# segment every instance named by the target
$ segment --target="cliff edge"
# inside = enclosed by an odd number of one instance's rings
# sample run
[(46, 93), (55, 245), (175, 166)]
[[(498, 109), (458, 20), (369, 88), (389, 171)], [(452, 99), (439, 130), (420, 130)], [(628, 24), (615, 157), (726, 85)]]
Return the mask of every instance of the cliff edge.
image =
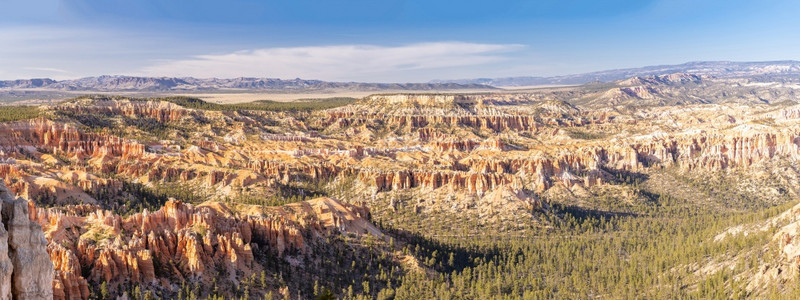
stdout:
[(4, 184), (0, 181), (0, 199), (2, 203), (2, 221), (3, 225), (0, 229), (0, 299), (53, 299), (52, 285), (53, 279), (53, 266), (46, 248), (47, 242), (39, 225), (28, 218), (28, 204), (26, 200), (14, 197)]

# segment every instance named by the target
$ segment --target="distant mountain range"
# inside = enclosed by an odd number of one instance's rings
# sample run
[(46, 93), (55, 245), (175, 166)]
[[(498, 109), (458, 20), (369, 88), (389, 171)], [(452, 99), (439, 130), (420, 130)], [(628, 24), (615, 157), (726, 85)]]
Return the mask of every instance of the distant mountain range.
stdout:
[(105, 92), (124, 91), (149, 92), (180, 91), (252, 90), (318, 90), (337, 89), (367, 91), (400, 90), (440, 90), (463, 89), (486, 89), (491, 87), (482, 84), (436, 83), (370, 83), (348, 82), (329, 82), (317, 80), (261, 78), (246, 78), (220, 79), (215, 78), (203, 79), (188, 77), (145, 77), (123, 76), (106, 76), (88, 77), (79, 79), (58, 81), (50, 79), (27, 79), (0, 81), (0, 89), (12, 90), (19, 89), (38, 89), (62, 91), (101, 91)]
[(317, 80), (262, 78), (247, 78), (243, 77), (230, 79), (181, 77), (164, 77), (102, 76), (58, 81), (50, 79), (25, 79), (0, 81), (0, 92), (40, 90), (67, 92), (163, 92), (222, 91), (228, 90), (251, 91), (322, 91), (326, 90), (383, 91), (397, 90), (422, 91), (484, 89), (496, 87), (531, 86), (540, 85), (577, 85), (595, 82), (609, 82), (639, 76), (661, 75), (679, 73), (687, 73), (722, 78), (746, 77), (755, 80), (774, 80), (800, 79), (800, 61), (740, 62), (706, 61), (672, 65), (650, 66), (637, 68), (610, 70), (580, 74), (548, 77), (520, 77), (484, 78), (453, 80), (436, 80), (425, 83), (373, 83), (351, 82), (332, 82)]
[(454, 80), (435, 80), (430, 83), (478, 84), (498, 87), (505, 86), (565, 85), (572, 85), (596, 82), (609, 82), (637, 76), (660, 75), (679, 73), (688, 73), (700, 75), (707, 75), (719, 78), (749, 77), (757, 80), (761, 77), (772, 80), (774, 76), (800, 76), (800, 61), (739, 62), (717, 61), (703, 61), (699, 62), (692, 62), (676, 65), (669, 65), (651, 66), (636, 68), (609, 70), (581, 74), (547, 77), (528, 77), (481, 78)]

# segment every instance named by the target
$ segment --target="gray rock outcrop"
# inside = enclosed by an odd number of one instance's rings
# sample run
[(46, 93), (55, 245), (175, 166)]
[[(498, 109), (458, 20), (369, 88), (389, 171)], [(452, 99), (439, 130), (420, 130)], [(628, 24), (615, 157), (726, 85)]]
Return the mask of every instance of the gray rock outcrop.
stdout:
[(26, 200), (14, 197), (4, 184), (0, 180), (0, 201), (2, 201), (2, 221), (3, 225), (0, 229), (0, 299), (53, 299), (52, 285), (53, 279), (53, 266), (46, 248), (47, 242), (39, 225), (29, 219), (28, 214), (28, 205)]

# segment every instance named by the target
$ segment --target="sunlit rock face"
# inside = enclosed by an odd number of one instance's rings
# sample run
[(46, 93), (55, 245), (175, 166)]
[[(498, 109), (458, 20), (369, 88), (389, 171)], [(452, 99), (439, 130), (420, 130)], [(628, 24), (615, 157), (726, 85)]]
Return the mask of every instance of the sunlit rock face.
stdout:
[(53, 290), (53, 265), (46, 250), (47, 242), (40, 226), (29, 219), (28, 202), (20, 198), (15, 198), (5, 186), (0, 182), (0, 200), (2, 200), (2, 220), (4, 228), (0, 228), (0, 299), (52, 299), (54, 295)]

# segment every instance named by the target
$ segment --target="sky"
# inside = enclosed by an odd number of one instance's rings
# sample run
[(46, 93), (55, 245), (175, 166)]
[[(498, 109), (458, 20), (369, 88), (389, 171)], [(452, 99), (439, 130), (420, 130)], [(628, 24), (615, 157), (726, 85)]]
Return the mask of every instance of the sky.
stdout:
[(745, 61), (800, 60), (800, 1), (615, 0), (461, 1), (421, 0), (293, 0), (289, 1), (255, 0), (0, 0), (0, 79), (40, 78), (67, 79), (104, 75), (219, 77), (224, 78), (244, 77), (297, 78), (336, 81), (391, 82), (426, 82), (430, 80), (519, 76), (555, 76), (611, 69), (712, 60)]

